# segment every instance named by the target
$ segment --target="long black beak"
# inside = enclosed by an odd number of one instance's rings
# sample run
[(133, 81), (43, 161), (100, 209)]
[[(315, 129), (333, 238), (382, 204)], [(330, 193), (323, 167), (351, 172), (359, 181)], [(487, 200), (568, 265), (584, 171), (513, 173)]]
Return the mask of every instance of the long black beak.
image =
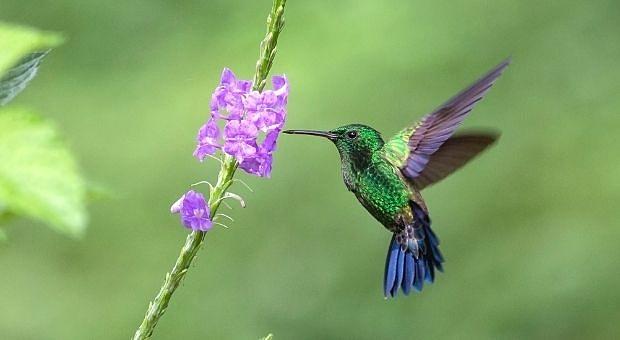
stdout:
[(282, 132), (288, 134), (297, 134), (310, 135), (324, 137), (329, 139), (333, 141), (340, 137), (336, 134), (328, 132), (323, 131), (311, 130), (286, 130)]

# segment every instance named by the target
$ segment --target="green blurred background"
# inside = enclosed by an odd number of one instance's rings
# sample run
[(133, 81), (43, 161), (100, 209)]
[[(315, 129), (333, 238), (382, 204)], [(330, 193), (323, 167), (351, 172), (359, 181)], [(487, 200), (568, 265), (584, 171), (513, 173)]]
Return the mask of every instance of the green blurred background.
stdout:
[[(273, 331), (277, 339), (499, 338), (611, 338), (619, 336), (620, 305), (619, 242), (620, 159), (619, 70), (620, 3), (616, 1), (456, 1), (448, 3), (426, 1), (289, 1), (273, 74), (285, 72), (291, 81), (288, 127), (325, 129), (353, 122), (367, 123), (389, 135), (435, 107), (507, 56), (513, 55), (513, 64), (464, 125), (496, 128), (504, 133), (498, 145), (462, 171), (424, 193), (446, 258), (445, 273), (421, 293), (387, 302), (382, 295), (383, 267), (389, 236), (343, 187), (337, 151), (327, 141), (282, 135), (271, 180), (239, 174), (256, 192), (250, 194), (240, 184), (232, 190), (244, 195), (249, 207), (228, 213), (237, 218), (230, 229), (215, 228), (155, 332), (155, 339), (254, 339)], [(121, 339), (131, 337), (188, 233), (168, 211), (169, 205), (195, 181), (215, 178), (217, 169), (213, 160), (201, 165), (192, 158), (195, 133), (207, 114), (210, 94), (226, 65), (245, 78), (251, 78), (271, 1), (167, 1), (1, 0), (0, 20), (62, 32), (69, 40), (46, 59), (36, 80), (14, 103), (33, 107), (59, 125), (89, 178), (107, 187), (113, 195), (90, 204), (91, 222), (84, 240), (70, 239), (33, 222), (18, 219), (5, 226), (9, 240), (0, 246), (0, 339)]]

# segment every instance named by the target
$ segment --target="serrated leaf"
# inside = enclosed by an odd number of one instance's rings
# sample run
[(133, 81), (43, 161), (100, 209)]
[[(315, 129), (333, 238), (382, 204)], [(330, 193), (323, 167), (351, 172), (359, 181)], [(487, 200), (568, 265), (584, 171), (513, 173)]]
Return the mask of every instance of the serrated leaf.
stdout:
[(63, 40), (61, 36), (55, 33), (39, 31), (34, 29), (0, 23), (0, 76), (4, 75), (8, 69), (17, 65), (19, 61), (27, 55), (34, 52), (48, 50), (60, 44)]
[(48, 223), (59, 231), (78, 237), (84, 230), (86, 222), (85, 199), (85, 184), (79, 174), (73, 157), (64, 144), (59, 138), (54, 127), (47, 122), (25, 110), (15, 109), (2, 109), (0, 113), (0, 206), (15, 214), (29, 217)]
[(38, 70), (40, 63), (47, 53), (48, 52), (35, 52), (27, 55), (18, 62), (17, 65), (9, 69), (4, 76), (0, 78), (0, 106), (7, 104), (9, 102), (22, 91), (35, 76)]

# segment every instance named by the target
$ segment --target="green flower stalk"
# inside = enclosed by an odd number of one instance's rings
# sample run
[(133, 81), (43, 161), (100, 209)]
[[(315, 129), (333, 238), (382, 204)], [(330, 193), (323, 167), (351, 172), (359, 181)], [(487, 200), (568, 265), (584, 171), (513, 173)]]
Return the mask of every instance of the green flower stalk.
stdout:
[[(226, 127), (225, 135), (228, 131), (230, 136), (225, 136), (226, 144), (223, 149), (226, 153), (222, 160), (217, 182), (211, 188), (208, 202), (190, 202), (194, 204), (198, 204), (199, 208), (191, 209), (192, 216), (184, 215), (183, 200), (172, 206), (172, 211), (180, 213), (184, 224), (193, 230), (188, 236), (172, 269), (166, 276), (164, 282), (154, 300), (150, 303), (143, 320), (132, 339), (150, 339), (159, 320), (165, 312), (175, 291), (185, 276), (204, 240), (207, 231), (210, 227), (210, 217), (215, 217), (222, 200), (235, 196), (227, 191), (234, 181), (234, 175), (240, 164), (245, 171), (261, 176), (268, 176), (271, 168), (271, 152), (275, 146), (275, 140), (283, 122), (283, 116), (277, 116), (278, 110), (265, 110), (265, 112), (253, 111), (256, 129), (239, 127), (239, 122)], [(267, 33), (260, 45), (260, 54), (253, 79), (250, 97), (254, 94), (253, 98), (263, 90), (276, 54), (277, 40), (284, 26), (284, 11), (286, 0), (274, 0), (272, 8), (267, 20)], [(212, 134), (201, 130), (199, 134), (199, 144), (195, 154), (201, 159), (215, 149), (204, 151), (207, 146), (218, 148), (211, 143), (202, 144), (201, 137), (208, 141), (215, 141), (219, 136), (219, 130)], [(254, 141), (259, 130), (267, 133), (266, 141), (268, 145), (255, 145), (253, 154), (249, 155), (252, 146), (246, 139), (240, 140), (239, 136), (247, 137), (254, 134)], [(281, 105), (278, 89), (285, 86), (286, 80), (282, 77), (274, 78), (274, 88), (279, 87), (270, 93), (270, 98), (276, 98), (272, 105)], [(277, 123), (275, 128), (268, 123)], [(266, 106), (261, 100), (261, 108)]]

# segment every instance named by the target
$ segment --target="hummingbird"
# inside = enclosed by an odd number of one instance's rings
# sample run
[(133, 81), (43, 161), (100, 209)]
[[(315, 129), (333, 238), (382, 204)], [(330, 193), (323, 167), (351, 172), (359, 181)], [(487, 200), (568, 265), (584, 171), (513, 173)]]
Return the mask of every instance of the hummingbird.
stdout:
[(395, 297), (400, 289), (407, 296), (412, 289), (422, 291), (425, 282), (432, 283), (435, 279), (435, 270), (442, 271), (444, 259), (439, 249), (439, 239), (431, 228), (429, 212), (421, 193), (423, 189), (443, 179), (461, 167), (490, 146), (498, 139), (499, 134), (475, 132), (455, 133), (460, 124), (487, 92), (509, 64), (510, 60), (506, 59), (468, 87), (422, 118), (415, 124), (405, 128), (386, 142), (375, 128), (361, 124), (350, 124), (327, 131), (309, 130), (287, 130), (283, 133), (316, 136), (326, 138), (334, 143), (339, 152), (343, 179), (348, 190), (352, 192), (365, 209), (392, 234), (385, 265), (383, 285), (385, 298)]

